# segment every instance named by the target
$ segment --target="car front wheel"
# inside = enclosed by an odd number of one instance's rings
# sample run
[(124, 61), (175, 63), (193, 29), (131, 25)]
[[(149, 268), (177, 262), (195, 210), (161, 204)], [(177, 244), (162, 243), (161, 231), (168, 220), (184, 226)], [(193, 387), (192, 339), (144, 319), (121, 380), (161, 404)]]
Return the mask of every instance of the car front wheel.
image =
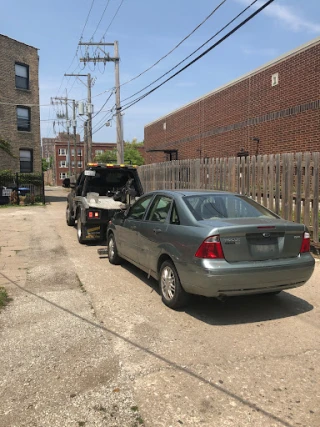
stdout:
[(168, 260), (163, 262), (160, 269), (159, 285), (163, 303), (172, 309), (176, 309), (186, 304), (188, 300), (189, 296), (184, 290), (181, 285), (180, 280), (174, 264)]
[(108, 255), (109, 261), (111, 264), (118, 265), (120, 264), (122, 260), (120, 256), (119, 257), (118, 252), (114, 235), (113, 233), (110, 233), (108, 237)]

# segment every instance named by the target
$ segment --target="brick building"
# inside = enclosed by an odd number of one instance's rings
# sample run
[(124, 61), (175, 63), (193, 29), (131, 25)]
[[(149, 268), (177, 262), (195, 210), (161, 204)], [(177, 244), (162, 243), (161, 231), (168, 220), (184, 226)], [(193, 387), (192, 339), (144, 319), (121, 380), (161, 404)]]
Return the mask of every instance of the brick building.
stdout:
[(41, 158), (39, 96), (39, 80), (38, 76), (39, 66), (38, 49), (10, 38), (4, 35), (0, 35), (0, 126), (0, 138), (10, 143), (13, 158), (2, 151), (0, 153), (0, 170), (8, 169), (14, 172), (41, 172)]
[[(42, 138), (42, 148), (43, 158), (53, 157), (53, 183), (56, 185), (62, 185), (63, 179), (69, 176), (68, 134), (61, 133), (55, 138)], [(75, 166), (75, 160), (77, 163), (77, 168), (78, 172), (84, 169), (85, 166), (84, 161), (84, 142), (80, 140), (80, 135), (77, 134), (76, 143), (77, 141), (77, 149), (76, 161), (75, 158), (75, 152), (73, 138), (70, 134), (70, 166), (71, 174), (74, 174)], [(108, 150), (112, 150), (116, 149), (116, 143), (98, 143), (92, 142), (92, 156), (93, 158)]]
[(146, 125), (144, 131), (145, 163), (151, 163), (174, 159), (236, 156), (242, 150), (250, 155), (276, 153), (310, 151), (320, 151), (320, 37), (272, 61), (244, 76)]

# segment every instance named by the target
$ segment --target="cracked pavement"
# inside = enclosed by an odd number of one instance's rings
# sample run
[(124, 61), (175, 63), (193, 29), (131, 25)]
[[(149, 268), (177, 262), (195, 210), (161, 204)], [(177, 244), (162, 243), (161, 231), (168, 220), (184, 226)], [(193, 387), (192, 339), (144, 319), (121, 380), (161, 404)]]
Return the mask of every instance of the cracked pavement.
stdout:
[(320, 423), (320, 378), (319, 335), (320, 320), (319, 261), (311, 279), (305, 286), (274, 296), (233, 297), (225, 301), (195, 297), (184, 311), (172, 311), (163, 305), (154, 280), (128, 263), (118, 266), (109, 265), (107, 257), (98, 257), (97, 250), (104, 245), (78, 245), (75, 228), (65, 225), (66, 189), (52, 188), (46, 192), (49, 203), (46, 207), (9, 208), (0, 210), (1, 229), (0, 234), (0, 286), (5, 286), (12, 301), (0, 314), (0, 427), (23, 426), (133, 426), (168, 427), (172, 426), (237, 427), (318, 427)]

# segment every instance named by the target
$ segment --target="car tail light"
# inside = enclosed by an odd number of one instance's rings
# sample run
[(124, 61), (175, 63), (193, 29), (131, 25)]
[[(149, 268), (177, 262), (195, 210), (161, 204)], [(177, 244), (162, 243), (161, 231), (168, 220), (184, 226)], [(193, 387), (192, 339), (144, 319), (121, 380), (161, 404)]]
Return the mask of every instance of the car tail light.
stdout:
[(198, 249), (195, 255), (195, 257), (201, 258), (212, 259), (224, 259), (224, 255), (220, 239), (220, 236), (216, 235), (217, 236), (211, 236), (204, 240)]
[(100, 219), (100, 212), (98, 211), (89, 211), (88, 214), (88, 218), (91, 219)]
[(304, 232), (303, 238), (300, 250), (300, 253), (303, 253), (310, 252), (310, 234), (308, 232)]

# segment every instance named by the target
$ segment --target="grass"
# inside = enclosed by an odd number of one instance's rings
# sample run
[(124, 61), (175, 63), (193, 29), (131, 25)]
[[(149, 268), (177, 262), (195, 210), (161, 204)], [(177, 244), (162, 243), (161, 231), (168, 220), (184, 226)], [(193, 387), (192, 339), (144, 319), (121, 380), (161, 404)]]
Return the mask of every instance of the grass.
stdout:
[(9, 300), (6, 290), (2, 287), (0, 287), (0, 309), (6, 305), (9, 301)]

